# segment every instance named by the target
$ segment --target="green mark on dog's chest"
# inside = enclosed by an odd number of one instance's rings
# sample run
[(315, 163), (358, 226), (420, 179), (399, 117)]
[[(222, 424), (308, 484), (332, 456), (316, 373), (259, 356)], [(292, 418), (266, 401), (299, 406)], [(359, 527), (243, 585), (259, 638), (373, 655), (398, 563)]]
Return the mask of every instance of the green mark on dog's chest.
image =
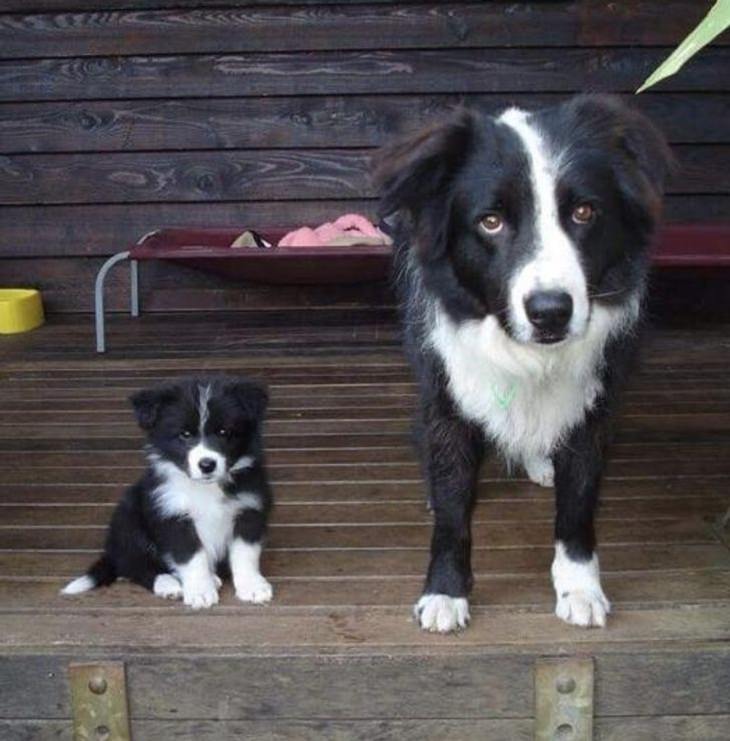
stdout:
[(503, 392), (493, 383), (492, 389), (495, 399), (499, 407), (504, 410), (507, 410), (516, 396), (517, 388), (516, 382), (512, 382)]

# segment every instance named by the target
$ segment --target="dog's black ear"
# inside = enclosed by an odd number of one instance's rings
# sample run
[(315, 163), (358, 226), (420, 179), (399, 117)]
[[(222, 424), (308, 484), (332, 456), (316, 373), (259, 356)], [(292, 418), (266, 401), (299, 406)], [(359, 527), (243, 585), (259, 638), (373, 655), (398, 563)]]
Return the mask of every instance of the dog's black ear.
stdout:
[(179, 396), (179, 389), (175, 386), (162, 386), (154, 388), (141, 390), (130, 396), (129, 400), (133, 408), (136, 419), (140, 427), (145, 431), (150, 431), (154, 426), (158, 418), (160, 411), (165, 405), (174, 402)]
[(430, 249), (440, 254), (445, 244), (448, 227), (448, 210), (451, 206), (451, 184), (456, 173), (464, 161), (475, 133), (477, 114), (461, 108), (442, 122), (420, 131), (381, 149), (373, 158), (373, 179), (381, 194), (379, 213), (380, 218), (386, 220), (394, 214), (406, 211)]
[(578, 97), (575, 102), (585, 117), (593, 120), (594, 129), (609, 137), (608, 145), (619, 155), (620, 185), (630, 199), (653, 219), (658, 218), (661, 208), (661, 202), (668, 179), (677, 169), (676, 161), (662, 133), (650, 119), (615, 96), (609, 95), (587, 95)]
[(268, 392), (261, 384), (245, 379), (233, 381), (229, 386), (228, 390), (248, 418), (254, 420), (260, 420), (264, 415), (268, 402)]

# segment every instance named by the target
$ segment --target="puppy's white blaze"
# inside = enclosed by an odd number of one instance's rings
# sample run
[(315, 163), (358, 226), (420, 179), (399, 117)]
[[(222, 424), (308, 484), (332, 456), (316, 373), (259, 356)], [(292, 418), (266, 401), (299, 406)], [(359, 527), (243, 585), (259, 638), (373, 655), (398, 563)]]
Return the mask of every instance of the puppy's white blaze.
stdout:
[(86, 574), (71, 581), (61, 590), (61, 594), (66, 595), (76, 595), (93, 589), (96, 585), (95, 580)]
[(447, 633), (466, 628), (470, 619), (468, 602), (467, 598), (456, 598), (443, 594), (433, 593), (423, 595), (416, 604), (415, 609), (416, 618), (422, 629), (432, 632)]
[(199, 395), (199, 432), (202, 439), (204, 428), (207, 422), (209, 414), (208, 404), (210, 399), (211, 389), (210, 383), (206, 385), (201, 385), (198, 387)]
[(236, 594), (239, 599), (247, 602), (262, 603), (270, 601), (273, 593), (272, 587), (260, 572), (261, 543), (252, 544), (237, 538), (231, 545), (229, 557), (231, 571)]
[(175, 570), (182, 584), (183, 599), (185, 604), (195, 609), (210, 607), (218, 602), (218, 585), (207, 554), (204, 550), (199, 550), (186, 564), (175, 564)]
[(599, 561), (596, 553), (587, 561), (574, 561), (568, 555), (562, 542), (556, 540), (555, 555), (551, 570), (553, 583), (556, 594), (556, 615), (569, 623), (585, 627), (594, 626), (605, 626), (606, 616), (610, 611), (610, 604), (601, 587)]
[(512, 129), (519, 137), (528, 157), (535, 212), (534, 234), (537, 242), (534, 255), (512, 279), (510, 287), (510, 307), (516, 335), (523, 341), (529, 341), (533, 333), (524, 305), (525, 298), (536, 290), (559, 290), (569, 293), (573, 302), (573, 313), (569, 327), (570, 335), (583, 333), (588, 319), (589, 309), (586, 278), (574, 245), (562, 227), (559, 217), (556, 195), (556, 184), (559, 163), (553, 160), (546, 143), (539, 131), (530, 120), (529, 114), (517, 108), (510, 108), (497, 119)]
[(229, 472), (235, 472), (246, 469), (252, 467), (255, 461), (254, 456), (244, 455), (234, 462), (234, 464), (229, 468)]
[[(188, 453), (187, 459), (189, 474), (192, 479), (200, 479), (219, 478), (224, 474), (226, 466), (225, 457), (220, 453), (208, 447), (203, 443), (197, 443)], [(206, 457), (215, 461), (216, 466), (212, 473), (204, 475), (199, 466), (200, 461)]]

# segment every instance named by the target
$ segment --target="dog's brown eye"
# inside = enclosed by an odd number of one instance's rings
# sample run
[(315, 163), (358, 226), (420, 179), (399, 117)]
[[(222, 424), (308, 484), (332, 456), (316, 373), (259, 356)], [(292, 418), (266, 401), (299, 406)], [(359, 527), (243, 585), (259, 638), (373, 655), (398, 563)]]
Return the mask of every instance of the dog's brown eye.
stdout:
[(485, 233), (492, 235), (501, 231), (503, 227), (504, 223), (502, 216), (498, 213), (493, 212), (484, 215), (480, 221), (480, 226)]
[(180, 432), (180, 436), (182, 439), (186, 439), (186, 440), (191, 438), (193, 433), (189, 430), (188, 431), (187, 429)]
[(575, 207), (572, 213), (571, 217), (573, 221), (578, 224), (585, 224), (590, 222), (594, 215), (594, 209), (592, 205), (588, 203), (582, 203)]

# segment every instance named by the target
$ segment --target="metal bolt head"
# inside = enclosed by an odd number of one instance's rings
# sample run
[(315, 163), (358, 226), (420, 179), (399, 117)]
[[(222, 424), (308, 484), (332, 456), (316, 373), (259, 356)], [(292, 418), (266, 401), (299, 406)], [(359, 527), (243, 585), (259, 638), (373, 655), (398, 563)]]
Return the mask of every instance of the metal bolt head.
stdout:
[(574, 730), (572, 725), (568, 723), (563, 723), (556, 728), (554, 737), (555, 741), (567, 741), (574, 737)]
[(96, 741), (108, 741), (111, 737), (111, 731), (107, 726), (101, 725), (95, 729), (95, 737)]
[(91, 692), (95, 694), (100, 695), (105, 693), (107, 689), (107, 681), (103, 677), (99, 675), (94, 675), (89, 681), (88, 687)]
[(571, 677), (559, 677), (556, 683), (556, 687), (557, 691), (561, 694), (569, 694), (573, 692), (576, 688), (576, 684), (575, 680)]

